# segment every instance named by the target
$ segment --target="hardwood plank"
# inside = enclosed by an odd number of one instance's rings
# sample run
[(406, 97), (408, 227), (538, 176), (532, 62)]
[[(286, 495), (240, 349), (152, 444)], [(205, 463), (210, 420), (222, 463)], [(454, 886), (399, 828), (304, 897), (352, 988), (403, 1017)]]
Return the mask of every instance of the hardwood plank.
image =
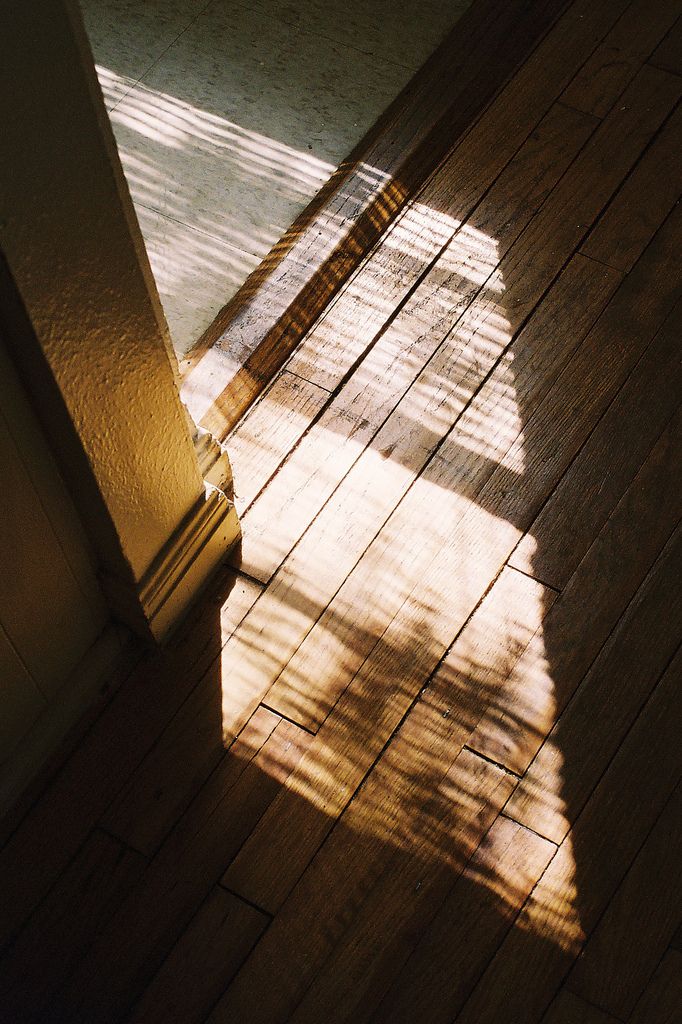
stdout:
[[(513, 119), (508, 103), (496, 104), (440, 167), (401, 218), (291, 357), (289, 369), (332, 390), (338, 386), (350, 369), (376, 339), (388, 316), (403, 304), (403, 299), (464, 223), (475, 216), (475, 228), (495, 240), (499, 253), (509, 247), (524, 220), (525, 209), (539, 206), (568, 165), (585, 136), (575, 135), (583, 126), (586, 134), (596, 123), (588, 118), (570, 118), (555, 104), (543, 114), (546, 95), (531, 97), (523, 92), (523, 113), (513, 104)], [(529, 121), (529, 108), (537, 110), (537, 123)]]
[[(594, 123), (590, 118), (554, 108), (547, 116), (534, 137), (523, 147), (494, 186), (480, 209), (481, 225), (476, 219), (459, 229), (444, 254), (381, 337), (316, 426), (243, 521), (242, 566), (250, 574), (266, 582), (370, 442), (379, 452), (411, 442), (412, 453), (423, 462), (440, 435), (425, 430), (424, 451), (419, 452), (419, 439), (403, 431), (404, 403), (422, 401), (425, 427), (438, 413), (440, 395), (421, 395), (427, 373), (430, 381), (454, 371), (452, 349), (463, 350), (459, 375), (466, 376), (466, 326), (445, 343), (448, 334), (494, 270), (500, 258), (528, 222), (585, 141)], [(493, 345), (485, 356), (477, 351), (481, 376), (496, 356)], [(456, 409), (461, 408), (474, 383), (464, 380)], [(490, 303), (499, 308), (498, 283), (493, 280)], [(361, 506), (352, 495), (348, 501), (367, 517), (366, 501)], [(427, 370), (422, 370), (444, 341), (442, 350)], [(473, 337), (468, 351), (481, 344)], [(439, 388), (447, 391), (447, 376)]]
[(142, 993), (222, 873), (290, 773), (307, 742), (307, 735), (264, 709), (258, 710), (229, 754), (208, 781), (178, 823), (137, 886), (88, 949), (64, 998), (72, 1024), (113, 1024)]
[[(408, 855), (396, 853), (327, 961), (317, 974), (291, 1018), (292, 1024), (308, 1024), (322, 1020), (333, 1022), (349, 1021), (366, 1022), (413, 947), (418, 936), (432, 917), (496, 817), (516, 780), (463, 749), (441, 783), (440, 792), (425, 802), (422, 814), (415, 812), (411, 825), (413, 836)], [(232, 1019), (223, 1012), (217, 1014), (218, 1019)], [(374, 951), (372, 958), (363, 954), (368, 948)]]
[[(655, 563), (609, 639), (530, 765), (506, 810), (510, 816), (557, 843), (562, 840), (584, 805), (591, 791), (673, 655), (682, 635), (682, 595), (678, 584), (682, 574), (682, 529), (678, 528)], [(600, 600), (594, 589), (589, 597), (583, 592), (587, 602)], [(600, 718), (603, 708), (609, 708), (608, 717)], [(682, 429), (677, 442), (682, 441)]]
[(673, 937), (670, 944), (673, 949), (677, 950), (682, 951), (682, 923), (681, 926), (678, 928)]
[[(507, 294), (513, 287), (521, 291), (522, 281), (526, 289), (513, 308), (516, 318), (525, 317), (534, 304), (535, 297), (545, 289), (547, 275), (555, 276), (565, 259), (564, 253), (580, 245), (582, 238), (631, 169), (643, 150), (679, 101), (681, 82), (675, 77), (645, 65), (623, 94), (622, 99), (601, 124), (562, 181), (530, 224), (500, 269)], [(556, 249), (547, 245), (548, 238), (556, 242)], [(607, 168), (604, 164), (606, 153), (610, 154)]]
[(23, 930), (11, 949), (0, 962), (0, 1001), (3, 1019), (21, 1021), (30, 1024), (62, 1020), (59, 1010), (59, 993), (78, 966), (94, 935), (100, 931), (143, 874), (146, 861), (142, 856), (100, 831), (95, 831), (88, 838), (73, 861)]
[[(623, 107), (613, 113), (595, 134), (547, 201), (503, 259), (487, 287), (459, 321), (458, 330), (460, 337), (470, 333), (473, 338), (501, 314), (497, 289), (504, 288), (504, 313), (512, 333), (528, 314), (580, 240), (586, 227), (591, 223), (634, 162), (645, 144), (669, 111), (680, 93), (679, 83), (670, 76), (645, 67), (625, 97)], [(430, 291), (431, 283), (428, 277), (410, 301), (409, 309), (419, 308), (422, 295)], [(437, 302), (434, 310), (424, 311), (422, 322), (431, 323), (444, 312)], [(618, 159), (609, 161), (607, 174), (604, 170), (604, 154), (618, 153)], [(389, 330), (389, 341), (401, 327), (400, 316)], [(272, 523), (272, 510), (263, 510), (263, 523)], [(249, 541), (248, 515), (244, 524), (246, 550)], [(284, 553), (278, 545), (271, 564), (277, 565), (277, 558)], [(249, 572), (263, 578), (249, 561)], [(262, 536), (266, 529), (264, 524), (258, 533)], [(470, 226), (477, 228), (474, 218)], [(441, 302), (448, 296), (441, 293)], [(450, 309), (456, 300), (450, 299)]]
[[(153, 854), (203, 783), (225, 754), (221, 721), (222, 687), (230, 684), (210, 669), (197, 680), (196, 684), (169, 722), (161, 726), (153, 747), (131, 774), (116, 798), (99, 819), (103, 827), (149, 857)], [(240, 577), (222, 611), (222, 636), (228, 637), (261, 594), (261, 588), (251, 581)]]
[(581, 247), (581, 253), (625, 271), (630, 270), (652, 236), (679, 198), (682, 187), (679, 153), (682, 148), (682, 111), (678, 108), (661, 130), (614, 198)]
[[(607, 197), (608, 189), (616, 186), (652, 130), (670, 108), (672, 94), (676, 96), (681, 88), (676, 79), (645, 67), (634, 83), (630, 100), (603, 123), (562, 180), (561, 188), (550, 197), (497, 268), (495, 278), (459, 321), (453, 339), (455, 346), (459, 335), (478, 348), (476, 366), (489, 355), (492, 346), (500, 353), (499, 333), (492, 343), (488, 335), (498, 329), (500, 316), (524, 317), (533, 307), (582, 236), (583, 226), (577, 222), (580, 213), (592, 219)], [(272, 680), (272, 657), (277, 673), (302, 640), (363, 549), (355, 552), (344, 542), (341, 553), (336, 547), (322, 595), (319, 549), (314, 530), (308, 532), (305, 544), (299, 545), (295, 555), (268, 590), (267, 601), (259, 603), (259, 615), (247, 621), (242, 631), (226, 649), (225, 671), (238, 682), (223, 711), (226, 731), (234, 730), (233, 720), (242, 722)], [(264, 644), (263, 633), (273, 620), (273, 609), (265, 616), (270, 601), (277, 607), (283, 630), (266, 646), (265, 659), (269, 680), (252, 655), (254, 644)], [(299, 582), (311, 558), (319, 558), (314, 581), (300, 599), (290, 597), (291, 586), (287, 574)], [(608, 161), (609, 174), (603, 174), (604, 145), (611, 154), (615, 144), (619, 159)], [(423, 430), (425, 423), (418, 405), (409, 418)], [(341, 492), (333, 508), (348, 515)], [(503, 314), (496, 289), (505, 286)], [(362, 539), (372, 540), (364, 520)], [(428, 401), (430, 394), (416, 394), (417, 401)], [(326, 520), (321, 519), (316, 529), (323, 530)], [(404, 445), (407, 439), (404, 430), (399, 437)], [(378, 485), (372, 491), (384, 499)], [(434, 372), (434, 365), (424, 371), (427, 375)], [(515, 332), (512, 324), (506, 340)], [(390, 446), (398, 443), (389, 437)], [(315, 552), (305, 549), (309, 543)], [(395, 459), (395, 448), (389, 454)], [(294, 605), (305, 605), (302, 611)], [(356, 509), (357, 501), (349, 502)]]
[[(500, 171), (520, 142), (537, 122), (569, 81), (578, 66), (587, 58), (627, 5), (627, 0), (604, 0), (598, 6), (586, 0), (577, 0), (514, 76), (493, 106), (496, 111), (502, 110), (504, 115), (489, 133), (478, 151), (473, 151), (471, 160), (465, 162), (468, 179), (475, 189), (485, 189), (492, 179), (480, 182), (482, 160), (477, 157), (481, 153), (490, 163), (490, 153), (499, 151), (500, 159), (493, 177)], [(265, 307), (277, 322), (272, 340), (277, 342), (277, 331), (291, 334), (291, 341), (284, 344), (286, 355), (310, 326), (324, 304), (357, 264), (358, 256), (364, 256), (369, 238), (365, 237), (356, 249), (357, 257), (349, 259), (348, 247), (339, 250), (320, 276), (327, 279), (325, 298), (313, 301), (314, 294), (301, 293), (295, 309), (281, 315), (289, 301), (287, 297), (276, 307), (268, 298)], [(219, 398), (205, 418), (206, 425), (221, 437), (240, 414), (245, 405), (263, 385), (258, 365), (246, 368), (240, 378)], [(401, 205), (400, 194), (388, 195), (385, 209), (376, 220), (380, 227), (385, 226), (392, 213)], [(270, 328), (256, 324), (255, 334), (263, 338)], [(510, 131), (514, 141), (511, 150), (507, 146)], [(520, 137), (516, 135), (518, 124), (522, 129)]]
[(680, 779), (678, 739), (682, 725), (682, 707), (676, 697), (682, 665), (682, 650), (662, 679), (572, 829), (567, 836), (459, 1016), (456, 1024), (499, 1024), (500, 1019), (514, 1020), (516, 1024), (535, 1024), (550, 1003), (580, 951), (584, 941), (594, 929), (646, 837)]
[[(442, 892), (457, 878), (514, 782), (500, 770), (455, 747), (455, 757), (442, 746), (436, 754), (415, 744), (418, 737), (423, 740), (434, 710), (424, 704), (400, 733), (303, 878), (212, 1014), (211, 1022), (247, 1019), (252, 1023), (299, 1018), (291, 1015), (309, 985), (321, 977), (329, 957), (353, 932), (353, 926), (382, 915), (382, 906), (398, 929), (406, 930), (405, 913), (409, 908), (419, 916), (423, 898), (427, 914), (431, 898), (437, 907)], [(392, 886), (406, 881), (409, 897), (391, 896)], [(325, 1005), (323, 1016), (311, 1008), (314, 1020), (327, 1019), (327, 1012), (336, 1013)], [(373, 955), (384, 960), (376, 936), (372, 942)], [(264, 992), (257, 1006), (253, 1006), (253, 991)], [(380, 943), (392, 943), (388, 933), (383, 935)], [(332, 966), (331, 983), (336, 974)]]
[(235, 506), (240, 516), (248, 508), (307, 429), (329, 399), (329, 394), (323, 389), (285, 371), (278, 375), (257, 403), (231, 433), (226, 444), (233, 472)]
[(255, 598), (258, 589), (231, 573), (221, 574), (167, 647), (141, 662), (116, 694), (71, 756), (54, 778), (0, 853), (0, 945), (5, 943), (31, 912), (69, 862), (94, 825), (154, 743), (158, 732), (165, 726), (204, 673), (214, 664), (223, 638), (233, 630)]
[[(571, 262), (534, 316), (457, 421), (456, 426), (438, 459), (452, 463), (447, 489), (456, 492), (455, 506), (444, 496), (437, 495), (427, 481), (417, 481), (381, 533), (345, 581), (263, 698), (269, 706), (309, 728), (317, 729), (423, 571), (429, 552), (439, 550), (452, 526), (455, 512), (463, 506), (462, 498), (473, 501), (498, 464), (502, 462), (523, 426), (519, 413), (530, 416), (567, 363), (616, 287), (618, 277), (578, 258)], [(567, 332), (563, 325), (570, 318), (573, 330)], [(357, 609), (364, 609), (360, 630)], [(380, 580), (390, 582), (378, 591)]]
[[(379, 807), (384, 764), (388, 763), (391, 788), (394, 792), (401, 777), (411, 789), (425, 771), (441, 764), (440, 775), (444, 774), (487, 706), (512, 670), (551, 604), (555, 595), (529, 578), (506, 568), (465, 626), (400, 730), (399, 741), (392, 740), (380, 771), (374, 770), (362, 790), (364, 801), (370, 800), (373, 792)], [(328, 827), (323, 815), (315, 817), (290, 794), (277, 815), (265, 815), (223, 877), (224, 885), (274, 912), (313, 856)], [(325, 747), (316, 739), (317, 759), (309, 758), (308, 773), (292, 780), (293, 786), (308, 788), (329, 812), (328, 796), (339, 797), (332, 790), (345, 781), (329, 756), (330, 785), (324, 783), (322, 758), (326, 758)], [(368, 870), (371, 858), (363, 846), (361, 866), (357, 866), (357, 843), (353, 845), (356, 885)], [(348, 723), (349, 731), (367, 715), (372, 706), (358, 703)], [(401, 755), (407, 750), (407, 764), (414, 766), (410, 772), (401, 770)], [(423, 793), (437, 784), (428, 775), (422, 785)], [(409, 799), (400, 791), (396, 797), (397, 806), (405, 805)], [(354, 815), (362, 805), (356, 798), (348, 808)], [(316, 827), (302, 845), (303, 832), (312, 829), (311, 821)], [(332, 733), (340, 728), (330, 719), (328, 727)], [(352, 796), (353, 783), (349, 781), (346, 792)], [(294, 816), (300, 816), (300, 827), (294, 823)]]
[(620, 1024), (615, 1018), (596, 1007), (591, 1005), (566, 988), (562, 988), (550, 1006), (547, 1012), (542, 1019), (542, 1024)]
[[(510, 564), (561, 590), (565, 586), (678, 406), (682, 371), (679, 356), (679, 335), (682, 324), (682, 306), (678, 305), (671, 312), (653, 342), (556, 488), (510, 559)], [(613, 437), (619, 437), (619, 458), (613, 458)]]
[(650, 63), (677, 75), (682, 75), (682, 18), (681, 16), (659, 45), (650, 58)]
[(629, 1024), (675, 1024), (676, 1015), (679, 1015), (679, 1008), (682, 1003), (682, 953), (671, 950), (666, 955), (636, 1007)]
[(270, 921), (269, 917), (218, 886), (213, 888), (174, 947), (131, 1014), (128, 1024), (202, 1024), (213, 1007)]
[[(59, 731), (68, 716), (69, 702), (54, 709), (58, 714), (44, 715), (36, 721), (36, 733), (26, 735), (27, 742), (20, 744), (8, 762), (4, 763), (0, 787), (0, 850), (4, 847), (39, 800), (47, 787), (58, 773), (117, 691), (145, 654), (143, 645), (113, 625), (105, 632), (91, 652), (94, 663), (94, 676), (79, 677), (81, 682), (89, 683), (97, 679), (98, 692), (92, 699), (87, 713), (81, 715), (75, 727), (72, 722), (56, 748), (51, 741), (54, 737), (51, 727)], [(106, 670), (97, 676), (97, 666), (106, 666)], [(43, 753), (37, 757), (38, 748)]]
[(682, 787), (679, 785), (645, 842), (570, 974), (567, 983), (572, 991), (621, 1019), (628, 1019), (662, 957), (679, 922), (682, 909), (682, 877), (679, 867), (682, 862)]
[[(357, 569), (345, 583), (265, 698), (266, 702), (309, 726), (320, 723), (333, 700), (342, 692), (406, 595), (401, 582), (409, 590), (412, 573), (410, 559), (421, 576), (431, 544), (441, 551), (463, 511), (459, 497), (447, 497), (455, 489), (458, 496), (477, 497), (476, 461), (463, 463), (459, 442), (470, 447), (477, 438), (475, 428), (471, 429), (472, 440), (467, 440), (465, 425), (462, 439), (455, 432), (452, 447), (446, 443), (432, 467), (411, 491), (385, 529), (385, 537), (397, 554), (394, 562), (387, 556), (382, 535), (359, 565), (359, 585)], [(530, 371), (528, 392), (524, 379), (523, 357), (512, 364), (519, 380), (506, 384), (506, 393), (519, 402), (523, 419), (529, 419), (522, 432), (530, 437), (521, 444), (488, 449), (494, 460), (512, 467), (508, 475), (502, 466), (499, 473), (510, 496), (519, 492), (513, 473), (514, 458), (520, 466), (543, 450), (552, 458), (550, 437), (555, 437), (557, 418), (565, 422), (568, 391), (578, 396), (571, 408), (582, 402), (586, 379), (596, 393), (605, 386), (610, 390), (600, 407), (603, 412), (613, 396), (611, 367), (603, 361), (606, 349), (614, 352), (621, 329), (633, 331), (633, 317), (646, 316), (642, 298), (659, 279), (655, 270), (650, 278), (646, 260), (620, 293), (577, 357), (582, 376), (573, 376), (574, 369), (552, 391), (554, 398), (539, 404), (539, 420), (534, 424), (532, 386), (542, 382), (541, 361), (529, 364), (528, 371), (537, 370), (537, 382)], [(548, 342), (543, 354), (560, 353), (567, 334), (560, 318), (551, 329), (552, 292), (538, 315), (547, 335), (537, 334), (540, 343)], [(499, 427), (499, 383), (504, 381), (504, 368), (487, 393), (482, 392), (482, 406), (489, 399), (497, 431)], [(634, 344), (645, 347), (647, 332), (659, 324), (658, 313)], [(377, 601), (377, 580), (390, 579), (391, 591), (386, 587)], [(482, 408), (474, 404), (471, 424), (475, 423)], [(511, 506), (507, 517), (518, 523), (518, 513)], [(364, 608), (362, 623), (359, 629), (356, 608)], [(428, 533), (421, 523), (428, 516)], [(437, 492), (432, 489), (433, 482), (441, 484)], [(556, 410), (549, 412), (550, 403), (556, 402)], [(321, 678), (322, 665), (330, 667)], [(596, 413), (587, 430), (600, 417)], [(667, 297), (662, 307), (669, 312)], [(446, 475), (439, 479), (438, 466)], [(575, 324), (578, 340), (581, 326)]]
[[(441, 209), (432, 209), (420, 194), (396, 220), (294, 351), (286, 365), (287, 369), (333, 393), (378, 338), (387, 321), (400, 307), (445, 246), (449, 244), (476, 201), (470, 201), (465, 214), (458, 219), (455, 215), (455, 199)], [(454, 158), (450, 156), (437, 176), (447, 177)], [(472, 148), (470, 132), (461, 143), (468, 153)], [(487, 166), (479, 162), (482, 175), (486, 176)]]
[(604, 117), (643, 64), (663, 38), (679, 16), (679, 5), (677, 0), (661, 0), (654, 5), (647, 0), (636, 0), (626, 10), (565, 91), (564, 101), (574, 107), (600, 117)]
[[(208, 331), (205, 342), (211, 345), (212, 363), (218, 362), (223, 348), (229, 357), (234, 337), (239, 338), (242, 368), (229, 384), (223, 375), (221, 392), (203, 381), (201, 360), (189, 375), (184, 395), (193, 417), (217, 436), (225, 427), (225, 413), (241, 415), (246, 405), (280, 366), (325, 305), (404, 204), (468, 128), (533, 49), (567, 5), (567, 0), (480, 0), (465, 12), (455, 29), (370, 131), (370, 139), (360, 143), (328, 188), (301, 217)], [(211, 409), (192, 408), (192, 397), (197, 388), (214, 399)]]
[[(275, 911), (300, 875), (409, 706), (482, 597), (601, 414), (609, 404), (674, 301), (679, 285), (662, 273), (676, 248), (681, 210), (661, 231), (643, 259), (626, 279), (588, 338), (525, 426), (523, 443), (512, 449), (512, 458), (497, 466), (473, 504), (449, 488), (450, 475), (458, 469), (455, 457), (443, 457), (424, 477), (424, 486), (437, 485), (428, 497), (446, 505), (442, 537), (430, 562), (426, 557), (417, 583), (337, 703), (334, 713), (320, 729), (292, 780), (292, 786), (314, 791), (329, 816), (322, 821), (285, 792), (278, 797), (259, 828), (269, 830), (267, 861), (277, 867), (254, 880), (250, 898)], [(433, 518), (413, 540), (417, 547), (435, 531)], [(532, 467), (521, 475), (516, 467), (524, 465), (524, 445)]]
[(428, 1020), (429, 1024), (450, 1024), (461, 1007), (554, 853), (555, 846), (506, 818), (498, 817), (478, 848), (471, 861), (422, 935), (414, 951), (406, 962), (372, 1018), (372, 1024), (407, 1024), (419, 1020)]
[[(678, 522), (682, 508), (682, 464), (678, 454), (682, 436), (682, 412), (678, 414), (666, 430), (601, 531), (545, 621), (543, 631), (534, 638), (505, 688), (504, 701), (490, 708), (469, 740), (470, 747), (523, 775), (586, 674)], [(543, 805), (542, 797), (533, 808), (533, 820), (542, 819), (546, 827), (561, 831), (561, 821), (557, 814), (558, 801)], [(576, 778), (576, 799), (585, 782)], [(621, 557), (622, 549), (631, 552), (628, 560)], [(607, 686), (608, 676), (600, 683)], [(590, 688), (598, 683), (592, 678)]]

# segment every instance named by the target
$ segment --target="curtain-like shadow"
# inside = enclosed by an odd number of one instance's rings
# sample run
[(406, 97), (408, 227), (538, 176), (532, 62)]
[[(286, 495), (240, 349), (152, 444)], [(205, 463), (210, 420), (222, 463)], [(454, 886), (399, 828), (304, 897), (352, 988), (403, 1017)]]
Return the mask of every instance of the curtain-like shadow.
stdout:
[[(224, 624), (235, 601), (231, 574), (219, 582), (168, 650), (129, 682), (97, 724), (79, 780), (68, 765), (54, 783), (53, 830), (63, 807), (65, 843), (73, 848), (28, 922), (13, 935), (0, 968), (1, 1020), (105, 1022), (166, 1020), (264, 1022), (456, 1020), (540, 1019), (634, 854), (637, 830), (614, 852), (599, 835), (599, 803), (585, 828), (580, 821), (587, 800), (675, 651), (651, 661), (601, 753), (577, 731), (549, 736), (542, 776), (519, 783), (559, 713), (577, 693), (594, 689), (630, 633), (608, 640), (624, 612), (635, 636), (644, 631), (659, 570), (677, 556), (674, 435), (665, 412), (647, 447), (600, 504), (594, 528), (562, 560), (542, 547), (550, 531), (532, 532), (543, 508), (566, 472), (588, 458), (591, 436), (624, 429), (628, 395), (655, 357), (679, 374), (667, 335), (680, 289), (673, 274), (645, 301), (669, 260), (677, 214), (670, 215), (633, 270), (628, 289), (618, 293), (619, 275), (567, 251), (554, 270), (506, 279), (497, 266), (516, 236), (500, 240), (474, 210), (424, 284), (426, 291), (439, 279), (437, 316), (431, 301), (374, 333), (365, 360), (391, 336), (393, 370), (421, 358), (385, 411), (401, 402), (400, 431), (387, 446), (380, 416), (365, 455), (407, 473), (396, 517), (413, 508), (414, 516), (393, 532), (390, 517), (365, 554), (371, 570), (359, 589), (323, 594), (313, 570), (292, 580), (266, 631), (251, 629), (249, 613), (237, 627), (244, 673), (269, 675), (294, 612), (310, 621), (282, 678), (293, 724), (262, 705), (225, 751), (224, 697), (239, 698), (239, 681), (221, 658)], [(218, 891), (245, 897), (255, 915), (235, 930), (214, 928), (202, 953), (200, 924)], [(363, 403), (383, 410), (388, 400), (376, 375), (358, 391)], [(618, 331), (602, 330), (596, 322), (612, 295)], [(555, 523), (570, 534), (573, 494), (569, 488)], [(490, 969), (492, 980), (517, 984), (515, 992), (479, 993)], [(326, 656), (316, 662), (303, 651), (314, 634)], [(107, 736), (107, 714), (119, 723), (119, 750)], [(303, 708), (317, 723), (312, 731), (295, 726)], [(60, 837), (45, 830), (46, 863)], [(491, 959), (498, 949), (510, 951), (498, 974)], [(97, 750), (119, 766), (101, 773)], [(652, 788), (650, 818), (666, 794)], [(116, 842), (138, 836), (137, 855)], [(532, 997), (523, 990), (525, 971), (533, 971)], [(138, 733), (159, 737), (150, 751)], [(605, 822), (619, 824), (619, 801)]]

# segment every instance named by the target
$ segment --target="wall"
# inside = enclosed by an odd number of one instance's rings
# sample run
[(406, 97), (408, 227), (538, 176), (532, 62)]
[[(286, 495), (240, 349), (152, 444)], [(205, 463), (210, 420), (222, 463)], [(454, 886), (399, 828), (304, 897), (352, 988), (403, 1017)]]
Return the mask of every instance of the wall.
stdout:
[(206, 491), (197, 461), (188, 416), (178, 397), (175, 359), (99, 87), (78, 6), (71, 0), (44, 0), (39, 4), (9, 0), (0, 6), (0, 122), (3, 126), (0, 182), (0, 322), (24, 386), (52, 448), (95, 551), (108, 597), (118, 616), (138, 631), (163, 636), (239, 532), (236, 516), (224, 496)]
[[(72, 699), (71, 688), (100, 684), (88, 670), (88, 680), (73, 677), (97, 644), (117, 648), (121, 645), (114, 631), (105, 637), (110, 616), (95, 575), (92, 553), (77, 515), (0, 336), (0, 552), (0, 771), (15, 774), (10, 762), (29, 731), (51, 711), (52, 734), (68, 725), (63, 714)], [(89, 695), (80, 692), (84, 703)]]
[[(67, 416), (76, 427), (97, 483), (98, 496), (87, 487), (88, 479), (78, 466), (72, 472), (72, 486), (82, 490), (84, 503), (101, 501), (115, 521), (116, 537), (105, 537), (104, 522), (98, 515), (92, 522), (105, 566), (116, 575), (122, 572), (120, 552), (136, 580), (140, 578), (183, 516), (187, 514), (203, 488), (174, 381), (164, 320), (77, 10), (61, 0), (47, 0), (39, 5), (9, 0), (0, 17), (0, 52), (4, 170), (0, 170), (0, 244), (51, 375), (57, 383)], [(71, 466), (79, 459), (60, 430), (59, 443), (64, 458)], [(34, 358), (30, 378), (43, 389), (39, 400), (50, 401), (48, 385), (38, 380)]]
[[(0, 392), (0, 468), (3, 474), (1, 500), (0, 654), (4, 680), (0, 692), (0, 757), (17, 765), (15, 792), (37, 770), (87, 708), (121, 647), (118, 631), (106, 625), (112, 616), (148, 638), (164, 639), (240, 535), (234, 507), (219, 488), (204, 484), (195, 451), (192, 426), (178, 394), (175, 362), (137, 221), (124, 178), (75, 0), (7, 1), (0, 5), (0, 117), (3, 158), (0, 162), (0, 329), (7, 383)], [(0, 807), (13, 786), (0, 777)]]

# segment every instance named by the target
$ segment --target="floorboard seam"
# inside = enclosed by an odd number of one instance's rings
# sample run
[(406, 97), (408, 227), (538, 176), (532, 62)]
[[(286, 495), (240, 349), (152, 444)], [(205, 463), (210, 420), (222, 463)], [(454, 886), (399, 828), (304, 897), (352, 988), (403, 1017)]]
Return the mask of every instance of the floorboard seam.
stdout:
[[(511, 565), (508, 559), (506, 566), (510, 569), (528, 578), (533, 580), (548, 589), (559, 595), (560, 595), (562, 591), (561, 588), (547, 582), (529, 571), (522, 569), (512, 564)], [(520, 539), (519, 544), (528, 533), (527, 530)], [(513, 554), (509, 556), (512, 558)]]
[(503, 809), (499, 816), (516, 824), (535, 835), (544, 841), (551, 844), (555, 849), (558, 849), (560, 844), (523, 822), (514, 817)]
[(220, 879), (216, 884), (221, 889), (255, 910), (267, 917), (271, 922), (274, 918), (274, 913), (266, 909), (255, 902), (244, 896), (240, 893), (224, 884)]
[(506, 774), (520, 781), (522, 777), (520, 774), (510, 769), (501, 762), (495, 760), (482, 753), (478, 750), (466, 743), (465, 743), (462, 748), (472, 754), (491, 765), (501, 770)]
[(319, 729), (314, 729), (304, 725), (300, 722), (263, 700), (259, 706), (262, 707), (276, 715), (282, 719), (312, 736), (316, 736)]

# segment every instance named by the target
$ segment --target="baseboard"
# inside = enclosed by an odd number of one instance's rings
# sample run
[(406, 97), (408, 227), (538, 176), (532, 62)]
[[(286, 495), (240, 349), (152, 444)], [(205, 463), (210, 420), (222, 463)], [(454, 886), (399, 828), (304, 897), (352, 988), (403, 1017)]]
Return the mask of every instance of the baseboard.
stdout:
[(231, 552), (241, 537), (240, 524), (233, 504), (222, 491), (210, 484), (206, 484), (205, 494), (166, 545), (138, 585), (138, 596), (150, 631), (156, 641), (165, 640), (182, 618), (185, 612), (201, 591), (216, 568), (227, 561)]
[(228, 453), (206, 429), (195, 427), (194, 446), (200, 472), (205, 483), (210, 484), (221, 491), (231, 500), (233, 496), (233, 479), (231, 466)]

